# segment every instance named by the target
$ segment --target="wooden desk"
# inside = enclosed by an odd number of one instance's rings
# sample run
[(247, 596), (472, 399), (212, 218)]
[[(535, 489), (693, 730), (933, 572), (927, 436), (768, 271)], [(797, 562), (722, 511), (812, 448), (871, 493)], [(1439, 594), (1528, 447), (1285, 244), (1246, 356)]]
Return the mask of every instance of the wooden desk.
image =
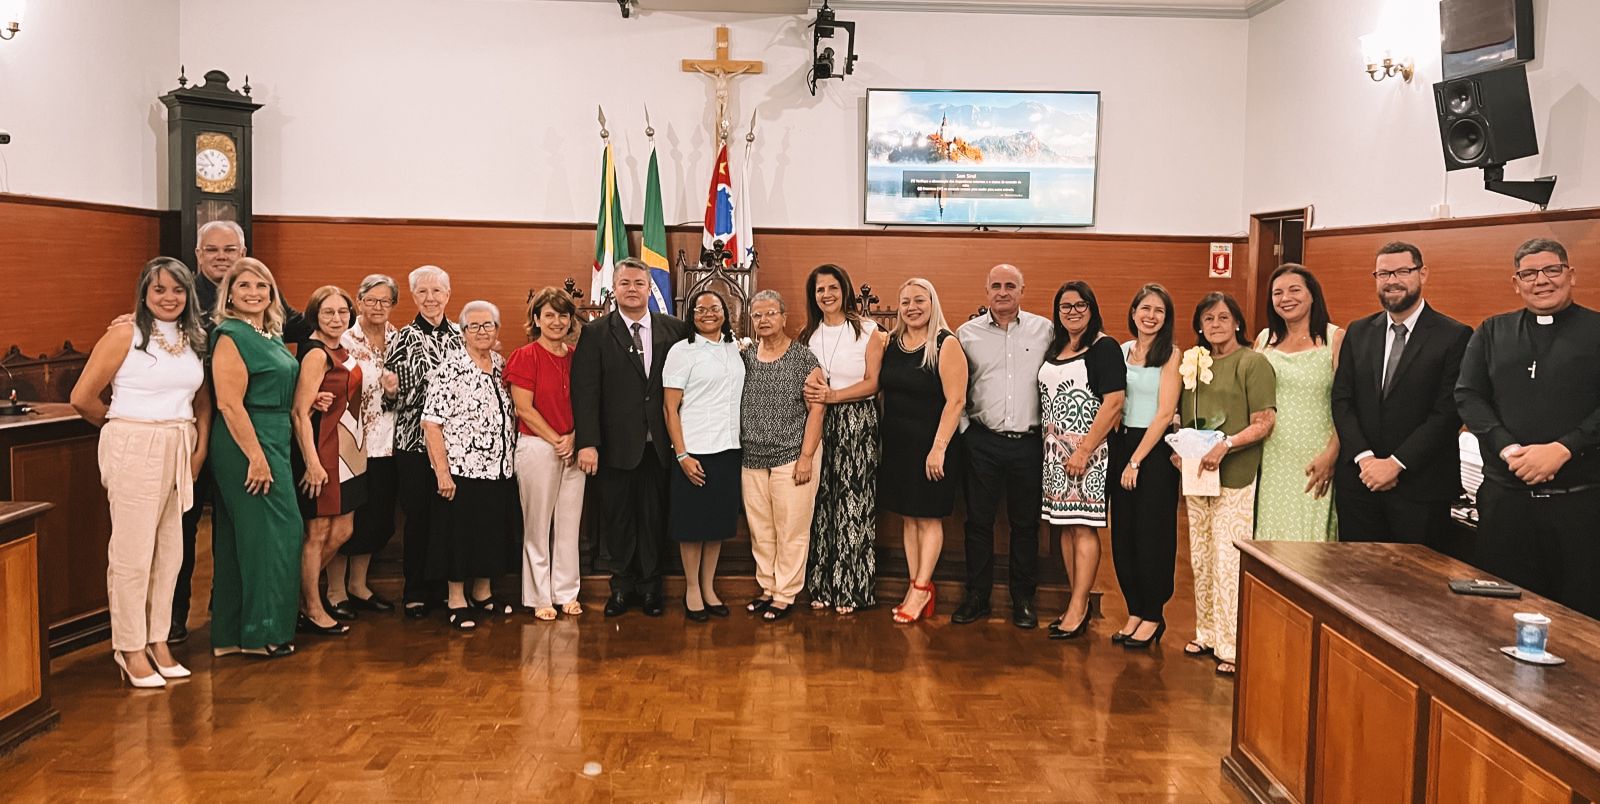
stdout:
[[(1448, 591), (1448, 579), (1486, 577), (1482, 572), (1423, 547), (1411, 545), (1242, 542), (1238, 678), (1231, 752), (1223, 761), (1224, 772), (1257, 801), (1346, 802), (1600, 802), (1600, 623), (1530, 593), (1519, 600), (1460, 596)], [(1513, 642), (1512, 614), (1536, 610), (1552, 618), (1550, 650), (1568, 660), (1563, 666), (1541, 667), (1515, 661), (1497, 650)]]
[(51, 656), (109, 638), (108, 598), (106, 585), (107, 547), (111, 530), (107, 500), (98, 469), (98, 429), (84, 421), (65, 403), (36, 403), (36, 414), (19, 417), (0, 417), (0, 501), (44, 500), (56, 506), (39, 519), (38, 532), (42, 568), (40, 578), (44, 614), (49, 625), (49, 645)]
[(0, 753), (5, 753), (30, 736), (53, 727), (60, 716), (51, 705), (49, 694), (49, 658), (45, 649), (46, 627), (40, 600), (41, 553), (36, 525), (40, 517), (53, 507), (48, 503), (0, 502)]

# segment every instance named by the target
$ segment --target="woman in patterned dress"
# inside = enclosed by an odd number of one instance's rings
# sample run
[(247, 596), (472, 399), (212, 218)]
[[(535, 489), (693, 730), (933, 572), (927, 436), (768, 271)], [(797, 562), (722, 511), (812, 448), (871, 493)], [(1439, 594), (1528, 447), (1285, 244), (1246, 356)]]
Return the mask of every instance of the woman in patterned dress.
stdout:
[(510, 614), (514, 607), (493, 598), (491, 580), (519, 566), (517, 558), (523, 530), (519, 492), (514, 476), (518, 426), (514, 403), (504, 381), (504, 358), (494, 351), (500, 322), (499, 309), (491, 303), (479, 300), (464, 304), (460, 317), (465, 349), (449, 353), (430, 375), (421, 421), (438, 492), (431, 515), (426, 577), (447, 583), (448, 622), (460, 631), (472, 630), (484, 614)]
[(1126, 366), (1116, 341), (1103, 332), (1102, 320), (1092, 288), (1083, 281), (1068, 281), (1059, 288), (1054, 301), (1054, 337), (1045, 362), (1038, 371), (1044, 451), (1042, 519), (1059, 534), (1063, 562), (1070, 581), (1070, 598), (1066, 611), (1049, 626), (1049, 639), (1072, 639), (1084, 633), (1089, 623), (1089, 596), (1098, 568), (1101, 551), (1097, 529), (1107, 524), (1108, 435), (1120, 420), (1126, 385)]
[[(300, 474), (300, 509), (306, 521), (306, 537), (302, 548), (301, 567), (302, 603), (297, 629), (303, 633), (338, 635), (349, 632), (348, 626), (335, 620), (325, 606), (318, 584), (322, 570), (351, 535), (354, 511), (365, 499), (365, 457), (360, 440), (361, 428), (357, 418), (361, 405), (362, 369), (340, 340), (352, 322), (354, 306), (348, 294), (332, 285), (316, 289), (305, 312), (308, 319), (316, 323), (311, 337), (300, 346), (300, 369), (293, 402), (293, 426), (299, 450), (295, 468)], [(332, 394), (333, 402), (325, 411), (312, 410), (318, 393)]]
[(1267, 540), (1334, 541), (1338, 531), (1331, 485), (1340, 447), (1331, 412), (1331, 388), (1345, 332), (1331, 323), (1322, 291), (1314, 275), (1302, 265), (1289, 262), (1276, 270), (1270, 279), (1271, 303), (1267, 312), (1268, 328), (1259, 333), (1255, 348), (1271, 362), (1277, 377), (1277, 428), (1263, 446), (1254, 538)]
[(806, 281), (807, 323), (797, 340), (811, 349), (823, 369), (823, 378), (808, 380), (805, 389), (806, 402), (825, 404), (822, 460), (812, 525), (806, 587), (813, 609), (832, 607), (839, 615), (874, 605), (876, 514), (879, 449), (878, 379), (887, 338), (871, 319), (861, 315), (848, 273), (841, 266), (826, 264), (813, 270)]

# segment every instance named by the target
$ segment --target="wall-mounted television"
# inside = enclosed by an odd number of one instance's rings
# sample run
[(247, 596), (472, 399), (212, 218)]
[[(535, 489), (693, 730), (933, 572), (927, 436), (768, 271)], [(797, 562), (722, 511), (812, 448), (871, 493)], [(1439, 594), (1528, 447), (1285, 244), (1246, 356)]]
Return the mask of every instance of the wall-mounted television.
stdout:
[(1100, 97), (1098, 92), (922, 90), (918, 89), (869, 89), (867, 95), (863, 221), (869, 224), (980, 226), (1093, 226), (1095, 219)]
[(1534, 56), (1534, 26), (1531, 0), (1440, 0), (1442, 77), (1447, 80), (1531, 61)]

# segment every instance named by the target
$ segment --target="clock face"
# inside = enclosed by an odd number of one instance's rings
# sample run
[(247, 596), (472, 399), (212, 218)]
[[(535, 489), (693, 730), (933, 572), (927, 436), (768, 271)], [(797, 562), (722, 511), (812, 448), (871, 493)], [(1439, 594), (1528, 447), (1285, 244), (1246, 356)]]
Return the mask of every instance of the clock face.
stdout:
[(232, 192), (237, 185), (240, 171), (240, 162), (234, 139), (227, 134), (218, 132), (201, 132), (195, 138), (195, 184), (201, 191), (218, 194)]
[(196, 153), (196, 171), (199, 176), (210, 181), (221, 181), (233, 170), (232, 160), (224, 153), (217, 149), (209, 148)]

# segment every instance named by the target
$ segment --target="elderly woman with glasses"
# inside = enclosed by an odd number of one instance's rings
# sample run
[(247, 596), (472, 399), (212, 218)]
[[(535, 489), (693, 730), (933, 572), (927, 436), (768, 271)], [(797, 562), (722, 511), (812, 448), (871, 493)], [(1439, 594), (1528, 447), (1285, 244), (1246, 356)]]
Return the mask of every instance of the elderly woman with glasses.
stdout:
[(388, 320), (398, 297), (398, 285), (388, 275), (374, 274), (364, 278), (358, 289), (356, 325), (347, 328), (340, 342), (361, 368), (362, 386), (359, 412), (360, 438), (366, 457), (366, 500), (355, 510), (353, 532), (327, 566), (328, 612), (338, 619), (353, 619), (357, 611), (392, 612), (395, 604), (372, 590), (367, 582), (371, 559), (387, 545), (395, 530), (397, 478), (394, 453), (395, 415), (393, 408), (399, 388), (398, 376), (387, 364), (388, 351), (398, 331)]
[[(494, 349), (500, 324), (500, 310), (490, 302), (478, 300), (464, 306), (459, 320), (466, 349), (450, 353), (430, 375), (422, 423), (438, 493), (433, 505), (427, 565), (429, 579), (447, 582), (448, 622), (460, 631), (474, 629), (482, 615), (511, 612), (510, 605), (495, 602), (490, 581), (514, 568), (522, 529), (519, 493), (514, 477), (518, 419), (503, 377), (505, 361)], [(466, 598), (466, 583), (472, 582), (471, 599)]]

